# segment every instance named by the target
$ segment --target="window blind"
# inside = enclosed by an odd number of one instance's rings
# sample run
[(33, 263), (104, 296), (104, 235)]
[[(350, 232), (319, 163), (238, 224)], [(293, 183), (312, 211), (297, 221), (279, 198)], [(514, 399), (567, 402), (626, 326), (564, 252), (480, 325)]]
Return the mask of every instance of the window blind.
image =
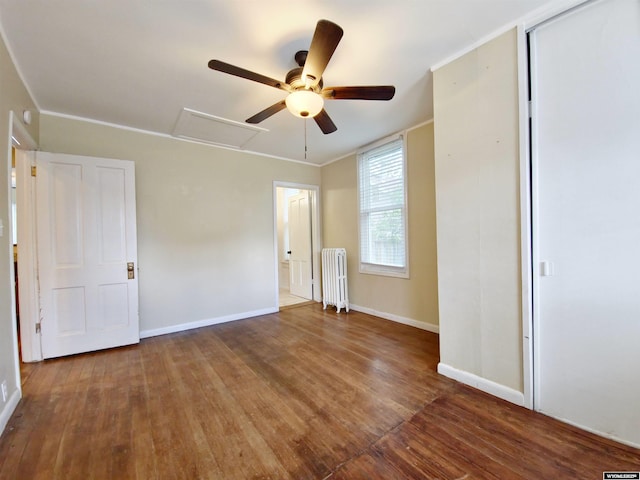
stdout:
[(403, 271), (406, 267), (406, 218), (405, 167), (402, 136), (359, 154), (359, 199), (360, 221), (360, 257), (361, 265), (366, 270), (367, 266), (388, 267), (392, 270)]

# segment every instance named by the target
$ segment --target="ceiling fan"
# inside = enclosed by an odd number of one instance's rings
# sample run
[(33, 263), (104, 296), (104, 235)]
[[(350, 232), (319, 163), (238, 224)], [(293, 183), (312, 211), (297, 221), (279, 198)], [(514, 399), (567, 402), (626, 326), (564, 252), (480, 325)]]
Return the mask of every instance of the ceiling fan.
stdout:
[(283, 100), (265, 109), (245, 121), (248, 123), (257, 124), (286, 108), (293, 114), (302, 118), (313, 117), (317, 124), (324, 134), (330, 134), (338, 129), (324, 109), (324, 100), (390, 100), (395, 94), (395, 86), (356, 86), (324, 87), (322, 75), (343, 34), (342, 28), (327, 20), (319, 20), (316, 27), (309, 50), (298, 51), (294, 57), (298, 66), (287, 73), (284, 82), (217, 60), (210, 60), (208, 64), (209, 68), (267, 85), (288, 92), (288, 96)]

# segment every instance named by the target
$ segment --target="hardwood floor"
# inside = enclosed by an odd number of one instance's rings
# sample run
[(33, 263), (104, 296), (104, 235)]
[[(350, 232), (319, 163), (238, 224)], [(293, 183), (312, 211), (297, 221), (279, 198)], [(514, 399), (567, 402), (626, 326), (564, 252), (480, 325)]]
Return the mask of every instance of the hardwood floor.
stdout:
[(436, 374), (438, 346), (437, 335), (351, 311), (348, 315), (314, 305), (294, 308), (272, 315), (143, 340), (140, 345), (26, 365), (23, 371), (24, 396), (0, 440), (0, 479), (459, 479), (463, 478), (526, 479), (601, 478), (604, 470), (640, 471), (640, 451), (598, 437), (469, 388)]

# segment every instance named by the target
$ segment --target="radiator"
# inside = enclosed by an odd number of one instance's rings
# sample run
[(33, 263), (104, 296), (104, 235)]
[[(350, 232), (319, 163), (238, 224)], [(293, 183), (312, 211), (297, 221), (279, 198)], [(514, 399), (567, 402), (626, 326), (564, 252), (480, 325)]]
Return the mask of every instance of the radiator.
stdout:
[(347, 281), (347, 274), (346, 251), (344, 248), (326, 248), (322, 250), (322, 276), (323, 298), (323, 308), (326, 309), (327, 305), (334, 305), (339, 313), (341, 308), (345, 308), (349, 313), (349, 307)]

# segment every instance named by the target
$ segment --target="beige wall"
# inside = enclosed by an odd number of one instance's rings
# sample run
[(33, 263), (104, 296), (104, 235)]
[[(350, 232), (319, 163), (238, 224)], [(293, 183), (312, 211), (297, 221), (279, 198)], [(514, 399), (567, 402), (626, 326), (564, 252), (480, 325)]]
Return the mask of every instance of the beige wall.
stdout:
[(518, 93), (516, 31), (512, 30), (434, 72), (435, 146), (441, 363), (453, 368), (482, 378), (519, 392), (523, 392), (519, 193)]
[[(22, 118), (22, 112), (27, 109), (33, 112), (32, 124), (26, 129), (37, 142), (39, 117), (34, 104), (18, 75), (7, 51), (4, 43), (0, 38), (0, 216), (4, 229), (3, 235), (0, 239), (0, 381), (7, 381), (9, 397), (17, 392), (15, 369), (15, 357), (13, 325), (14, 321), (11, 305), (11, 294), (13, 287), (10, 281), (10, 273), (13, 269), (13, 255), (11, 243), (10, 226), (9, 181), (10, 150), (9, 137), (11, 128), (9, 123), (10, 111), (14, 111), (18, 118)], [(10, 413), (0, 397), (0, 418), (3, 418)]]
[(433, 134), (433, 124), (426, 124), (409, 131), (407, 137), (408, 213), (410, 279), (358, 273), (358, 255), (357, 158), (352, 155), (322, 167), (323, 231), (323, 247), (343, 247), (347, 249), (349, 299), (352, 304), (394, 319), (418, 325), (433, 330), (437, 329), (438, 317), (436, 250)]
[(136, 167), (136, 184), (140, 295), (140, 328), (143, 333), (182, 324), (222, 318), (275, 308), (276, 270), (274, 239), (273, 181), (294, 182), (315, 185), (320, 184), (320, 168), (312, 166), (290, 162), (56, 116), (43, 115), (41, 119), (41, 149), (47, 151), (134, 160)]

